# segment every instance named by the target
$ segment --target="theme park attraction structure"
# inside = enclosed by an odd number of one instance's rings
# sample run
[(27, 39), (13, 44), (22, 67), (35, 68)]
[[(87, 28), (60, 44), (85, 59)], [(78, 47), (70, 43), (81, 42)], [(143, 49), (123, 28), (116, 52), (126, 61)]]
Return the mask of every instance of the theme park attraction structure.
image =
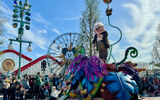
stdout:
[(50, 68), (52, 73), (59, 75), (60, 74), (64, 74), (68, 67), (72, 61), (76, 56), (82, 54), (80, 55), (85, 55), (85, 49), (87, 49), (88, 42), (84, 42), (88, 40), (86, 39), (88, 38), (84, 37), (84, 35), (78, 33), (67, 33), (63, 34), (59, 36), (55, 39), (53, 41), (50, 45), (48, 49), (47, 55), (51, 56), (57, 59), (58, 62), (60, 62), (60, 64), (56, 66), (54, 65), (57, 63), (55, 63), (49, 59), (47, 59), (48, 65)]
[[(131, 55), (130, 56), (134, 58), (138, 56), (138, 52), (136, 48), (132, 47), (130, 47), (126, 50), (125, 55), (125, 56), (120, 62), (116, 62), (112, 54), (112, 49), (114, 45), (118, 43), (121, 39), (122, 38), (122, 34), (121, 30), (117, 27), (110, 24), (110, 20), (109, 17), (112, 13), (112, 9), (109, 8), (109, 4), (111, 3), (111, 0), (102, 0), (106, 3), (107, 3), (108, 7), (106, 11), (106, 15), (108, 16), (108, 22), (110, 26), (119, 30), (120, 32), (120, 37), (118, 41), (112, 44), (111, 43), (110, 53), (106, 63), (102, 60), (95, 56), (88, 57), (84, 55), (79, 55), (74, 59), (70, 65), (67, 70), (66, 76), (66, 80), (67, 86), (59, 100), (65, 99), (84, 100), (134, 100), (138, 100), (138, 96), (140, 89), (141, 91), (141, 86), (140, 79), (138, 74), (138, 70), (130, 64), (126, 62), (125, 62), (128, 56), (129, 53)], [(110, 64), (106, 64), (110, 61), (110, 57), (112, 57), (114, 61), (114, 63)]]
[[(27, 64), (22, 67), (21, 68), (21, 72), (27, 69), (37, 63), (43, 60), (44, 59), (48, 58), (57, 63), (58, 64), (57, 60), (53, 57), (51, 56), (45, 55), (43, 56), (42, 56), (38, 58), (35, 60), (34, 60)], [(19, 73), (18, 72), (18, 69), (14, 71), (15, 74)], [(35, 74), (36, 74), (36, 73), (35, 72)]]
[[(14, 66), (18, 65), (17, 64), (17, 57), (19, 56), (19, 52), (18, 52), (14, 50), (5, 50), (0, 52), (0, 56), (1, 60), (0, 58), (1, 64), (1, 72), (7, 74), (5, 75), (10, 75), (10, 73), (11, 73), (18, 68)], [(33, 60), (25, 55), (21, 54), (22, 58), (23, 58), (24, 63), (23, 66), (26, 62), (27, 63), (31, 61)]]
[[(33, 66), (38, 63), (47, 58), (51, 60), (53, 60), (51, 61), (58, 65), (60, 65), (60, 63), (53, 57), (46, 55), (44, 55), (34, 60), (33, 60), (27, 56), (22, 54), (21, 53), (22, 58), (26, 60), (27, 61), (29, 62), (25, 65), (21, 67), (21, 70), (22, 74), (27, 74), (32, 71), (29, 69), (36, 66)], [(12, 53), (18, 56), (19, 56), (19, 52), (18, 52), (14, 50), (3, 50), (5, 51), (1, 51), (0, 54), (1, 55), (8, 53), (8, 54)], [(18, 74), (18, 68), (15, 70), (13, 70), (13, 73)], [(38, 65), (39, 68), (36, 68), (37, 70), (38, 73), (38, 69), (41, 69), (41, 67), (42, 66)], [(8, 58), (4, 58), (6, 59), (2, 59), (2, 61), (4, 61)], [(22, 73), (25, 72), (26, 71), (26, 73)], [(12, 72), (11, 70), (10, 72)], [(35, 72), (34, 74), (36, 74)]]
[[(6, 53), (13, 53), (17, 55), (18, 56), (19, 56), (19, 52), (18, 52), (14, 50), (3, 50), (5, 51), (1, 51), (0, 54), (1, 55), (5, 54)], [(22, 56), (21, 54), (22, 58), (26, 59), (28, 61), (32, 61), (32, 59), (22, 54)]]

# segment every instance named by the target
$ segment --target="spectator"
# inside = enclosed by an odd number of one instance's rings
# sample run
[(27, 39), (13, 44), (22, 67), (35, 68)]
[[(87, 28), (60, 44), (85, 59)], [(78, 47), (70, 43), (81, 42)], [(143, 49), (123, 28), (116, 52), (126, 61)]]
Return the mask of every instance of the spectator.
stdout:
[[(29, 79), (30, 93), (28, 92), (28, 94), (30, 94), (30, 97), (33, 97), (35, 95), (36, 85), (35, 86), (34, 77), (31, 75)], [(29, 96), (29, 95), (28, 95)]]
[(46, 85), (42, 85), (40, 93), (41, 93), (41, 99), (46, 99), (46, 98), (49, 94), (49, 93), (46, 87), (44, 86)]
[(14, 81), (13, 81), (11, 86), (10, 84), (10, 100), (15, 100), (16, 96), (16, 83), (15, 85), (16, 81)]
[(35, 77), (36, 90), (36, 99), (39, 100), (40, 92), (40, 87), (42, 83), (40, 75), (40, 72), (38, 72), (36, 78)]
[(52, 88), (52, 91), (50, 95), (51, 96), (50, 100), (57, 100), (58, 96), (59, 95), (61, 91), (58, 91), (54, 85)]
[(56, 88), (57, 90), (58, 86), (58, 79), (55, 73), (53, 76), (53, 86), (57, 87)]
[(23, 84), (24, 89), (29, 90), (30, 89), (29, 82), (28, 78), (24, 77), (22, 81), (22, 86)]
[(2, 85), (3, 93), (3, 100), (8, 100), (8, 90), (10, 86), (10, 82), (5, 75)]
[(22, 84), (20, 84), (19, 87), (20, 91), (19, 92), (20, 96), (20, 100), (24, 100), (23, 99), (26, 93), (26, 91)]

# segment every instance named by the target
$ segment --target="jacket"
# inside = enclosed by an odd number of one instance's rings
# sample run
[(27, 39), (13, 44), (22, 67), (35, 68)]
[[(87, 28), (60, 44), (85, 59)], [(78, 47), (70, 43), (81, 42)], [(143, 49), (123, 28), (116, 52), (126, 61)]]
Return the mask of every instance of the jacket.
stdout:
[[(107, 31), (105, 31), (99, 34), (102, 34), (103, 38), (102, 39), (103, 42), (105, 47), (108, 48), (110, 48), (110, 46), (107, 36), (108, 38), (108, 34)], [(93, 42), (93, 44), (96, 44), (97, 40), (97, 33), (94, 37)]]

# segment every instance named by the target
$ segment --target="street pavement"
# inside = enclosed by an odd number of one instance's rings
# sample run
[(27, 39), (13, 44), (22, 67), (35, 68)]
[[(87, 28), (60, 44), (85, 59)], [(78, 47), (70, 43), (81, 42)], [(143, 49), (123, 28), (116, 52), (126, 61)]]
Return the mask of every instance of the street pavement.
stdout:
[(146, 97), (142, 100), (160, 100), (160, 97)]

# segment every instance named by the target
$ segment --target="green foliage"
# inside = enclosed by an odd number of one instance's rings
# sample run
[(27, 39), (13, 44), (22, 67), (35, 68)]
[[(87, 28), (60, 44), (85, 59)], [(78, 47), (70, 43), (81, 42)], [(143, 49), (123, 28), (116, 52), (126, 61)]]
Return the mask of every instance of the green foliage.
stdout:
[(151, 55), (152, 53), (152, 59), (154, 63), (155, 66), (160, 67), (160, 63), (159, 65), (160, 59), (160, 51), (159, 53), (160, 47), (160, 23), (157, 27), (157, 31), (156, 29), (157, 33), (155, 37), (155, 42), (153, 43), (153, 47), (152, 51)]
[(81, 33), (83, 33), (88, 39), (89, 40), (84, 42), (89, 42), (89, 45), (90, 43), (88, 50), (89, 48), (89, 54), (91, 57), (92, 53), (92, 40), (94, 35), (93, 32), (94, 25), (98, 20), (99, 22), (100, 15), (98, 9), (99, 0), (85, 0), (85, 3), (86, 7), (84, 11), (82, 13), (82, 18), (79, 20), (81, 21), (80, 24), (80, 29)]
[(156, 63), (158, 64), (155, 64), (155, 66), (160, 67), (160, 63)]

